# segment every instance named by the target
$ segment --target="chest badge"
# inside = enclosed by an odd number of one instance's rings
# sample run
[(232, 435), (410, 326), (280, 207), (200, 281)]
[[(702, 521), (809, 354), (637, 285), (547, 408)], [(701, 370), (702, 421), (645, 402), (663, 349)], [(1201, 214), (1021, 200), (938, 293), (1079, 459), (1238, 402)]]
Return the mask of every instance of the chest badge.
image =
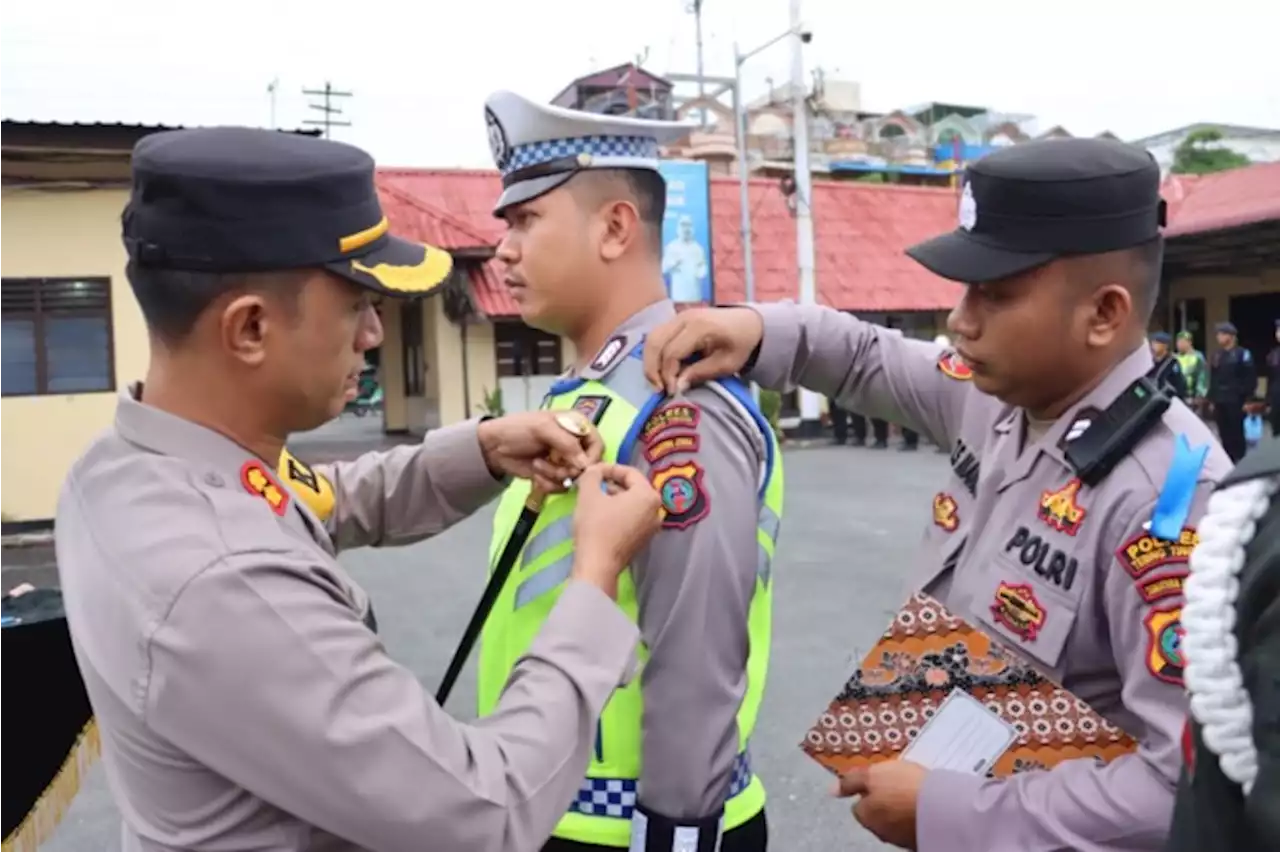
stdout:
[(1029, 584), (1017, 584), (1001, 581), (995, 593), (995, 599), (991, 607), (991, 612), (996, 621), (1025, 641), (1030, 642), (1035, 640), (1046, 620), (1046, 613)]
[(935, 525), (949, 533), (955, 531), (959, 526), (958, 507), (956, 501), (952, 496), (940, 491), (935, 497), (933, 503), (933, 518)]
[(599, 425), (611, 401), (611, 397), (600, 395), (584, 395), (578, 397), (573, 404), (573, 409), (585, 416), (594, 425)]
[(1074, 477), (1060, 490), (1043, 492), (1037, 513), (1037, 517), (1053, 529), (1071, 536), (1076, 535), (1087, 513), (1078, 501), (1078, 494), (1082, 484), (1080, 479)]
[(263, 499), (277, 515), (283, 517), (286, 513), (289, 500), (288, 495), (261, 463), (252, 459), (241, 468), (241, 481), (248, 492)]

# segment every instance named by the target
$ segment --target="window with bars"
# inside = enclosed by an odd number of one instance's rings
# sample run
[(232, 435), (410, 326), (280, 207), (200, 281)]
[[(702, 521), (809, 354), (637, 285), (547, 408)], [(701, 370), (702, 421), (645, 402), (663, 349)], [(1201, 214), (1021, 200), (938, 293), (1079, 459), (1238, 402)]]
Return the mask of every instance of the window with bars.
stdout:
[(495, 344), (498, 377), (558, 375), (563, 371), (561, 341), (559, 337), (514, 322), (501, 322), (495, 325)]
[(84, 278), (5, 278), (0, 281), (0, 347), (2, 354), (0, 385), (4, 396), (49, 395), (114, 391), (115, 385), (110, 288), (110, 278), (88, 277)]

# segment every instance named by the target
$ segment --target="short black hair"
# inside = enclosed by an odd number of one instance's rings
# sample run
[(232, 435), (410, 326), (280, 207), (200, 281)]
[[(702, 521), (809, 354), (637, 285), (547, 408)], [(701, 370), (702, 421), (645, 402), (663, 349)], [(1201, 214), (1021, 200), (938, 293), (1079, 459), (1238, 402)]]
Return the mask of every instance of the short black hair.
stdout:
[(615, 191), (620, 182), (635, 203), (640, 220), (649, 232), (651, 248), (655, 251), (660, 251), (662, 226), (665, 215), (667, 190), (665, 179), (659, 172), (651, 169), (603, 169), (580, 172), (575, 178), (574, 185), (587, 189), (591, 194), (593, 202), (602, 201), (608, 192)]
[(1130, 294), (1136, 315), (1145, 328), (1154, 312), (1160, 293), (1164, 244), (1161, 236), (1133, 247), (1099, 254), (1069, 257), (1074, 281), (1090, 288), (1109, 283), (1122, 284)]
[(225, 273), (168, 269), (143, 266), (130, 259), (126, 267), (126, 275), (150, 332), (163, 342), (171, 345), (180, 343), (188, 337), (200, 316), (219, 298), (231, 292), (269, 287), (276, 290), (284, 278), (289, 282), (278, 289), (282, 290), (301, 279), (302, 271), (290, 270), (279, 273)]

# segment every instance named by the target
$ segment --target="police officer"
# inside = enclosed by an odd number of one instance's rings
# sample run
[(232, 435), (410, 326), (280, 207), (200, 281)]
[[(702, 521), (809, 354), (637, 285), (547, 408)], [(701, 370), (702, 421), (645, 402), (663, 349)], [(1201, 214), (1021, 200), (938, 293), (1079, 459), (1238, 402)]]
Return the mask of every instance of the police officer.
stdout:
[(1183, 743), (1185, 759), (1167, 851), (1177, 852), (1227, 852), (1280, 849), (1280, 661), (1280, 438), (1265, 440), (1222, 481), (1221, 489), (1211, 498), (1185, 586), (1183, 653), (1187, 659), (1185, 679), (1190, 696), (1190, 716)]
[(1273, 437), (1280, 437), (1280, 318), (1276, 318), (1275, 323), (1275, 336), (1276, 344), (1269, 352), (1266, 360), (1267, 372), (1267, 403)]
[(1211, 355), (1210, 399), (1212, 403), (1220, 442), (1233, 462), (1238, 462), (1244, 457), (1247, 447), (1244, 430), (1245, 405), (1255, 394), (1257, 381), (1256, 368), (1251, 352), (1238, 344), (1238, 331), (1232, 322), (1221, 322), (1216, 327), (1216, 337), (1220, 348)]
[[(57, 560), (74, 648), (98, 722), (108, 779), (124, 819), (124, 850), (449, 850), (538, 849), (580, 783), (602, 705), (630, 672), (637, 631), (612, 600), (618, 571), (657, 524), (658, 498), (636, 471), (598, 463), (599, 439), (584, 447), (547, 412), (468, 422), (433, 431), (419, 444), (312, 469), (282, 451), (287, 435), (331, 420), (353, 395), (365, 355), (383, 336), (371, 297), (427, 295), (448, 276), (452, 260), (443, 251), (391, 237), (375, 191), (372, 158), (354, 147), (297, 135), (236, 127), (162, 132), (139, 141), (133, 153), (133, 191), (123, 216), (128, 276), (150, 333), (151, 357), (146, 379), (120, 394), (114, 423), (70, 469), (57, 509)], [(554, 450), (560, 463), (540, 463), (542, 488), (581, 472), (577, 522), (583, 528), (568, 587), (515, 672), (492, 717), (469, 727), (447, 717), (408, 670), (386, 655), (368, 599), (336, 559), (342, 549), (412, 543), (443, 531), (495, 497), (507, 476), (537, 476), (531, 464)]]
[(1183, 330), (1177, 334), (1175, 345), (1177, 352), (1176, 356), (1185, 379), (1187, 389), (1183, 399), (1199, 414), (1204, 414), (1204, 404), (1208, 394), (1209, 379), (1207, 365), (1204, 355), (1195, 348), (1193, 336), (1189, 331)]
[(1152, 376), (1154, 382), (1165, 389), (1169, 394), (1185, 400), (1187, 392), (1187, 384), (1179, 362), (1170, 352), (1171, 336), (1165, 332), (1157, 332), (1150, 335), (1150, 344), (1154, 366)]
[[(952, 447), (952, 473), (937, 495), (957, 509), (928, 530), (924, 555), (910, 582), (973, 621), (1139, 739), (1140, 750), (1102, 767), (1084, 759), (998, 781), (894, 760), (844, 778), (842, 792), (860, 796), (854, 815), (881, 839), (924, 852), (1159, 849), (1165, 839), (1179, 763), (1178, 743), (1185, 707), (1177, 642), (1181, 577), (1209, 489), (1228, 470), (1228, 461), (1204, 424), (1178, 400), (1169, 401), (1146, 376), (1154, 365), (1144, 337), (1159, 285), (1161, 259), (1159, 168), (1145, 151), (1105, 139), (1041, 140), (1000, 150), (968, 167), (956, 231), (908, 249), (909, 255), (940, 276), (968, 284), (948, 323), (957, 349), (944, 349), (824, 308), (783, 303), (687, 312), (651, 335), (645, 369), (653, 382), (676, 387), (740, 369), (767, 388), (801, 385), (838, 397), (852, 408), (902, 422)], [(704, 359), (684, 368), (681, 361), (699, 350)]]
[[(550, 390), (544, 408), (577, 410), (593, 418), (604, 440), (605, 458), (638, 467), (661, 495), (665, 514), (660, 531), (632, 562), (620, 581), (619, 602), (641, 630), (646, 659), (641, 678), (616, 693), (603, 713), (592, 759), (577, 797), (565, 800), (565, 815), (546, 849), (623, 848), (653, 852), (765, 849), (764, 787), (754, 772), (749, 747), (764, 689), (770, 648), (771, 564), (782, 515), (783, 468), (773, 431), (741, 380), (717, 381), (674, 399), (654, 392), (645, 381), (641, 354), (648, 331), (677, 315), (663, 285), (661, 243), (667, 188), (659, 167), (658, 147), (688, 133), (688, 125), (595, 115), (540, 105), (507, 91), (489, 97), (485, 112), (492, 152), (504, 186), (493, 212), (508, 225), (496, 252), (525, 323), (571, 340), (579, 358)], [(576, 498), (571, 494), (549, 498), (482, 636), (478, 682), (480, 715), (492, 712), (501, 687), (562, 592), (569, 556), (582, 542), (567, 522)], [(506, 491), (495, 518), (493, 548), (502, 551), (530, 489), (516, 482)]]

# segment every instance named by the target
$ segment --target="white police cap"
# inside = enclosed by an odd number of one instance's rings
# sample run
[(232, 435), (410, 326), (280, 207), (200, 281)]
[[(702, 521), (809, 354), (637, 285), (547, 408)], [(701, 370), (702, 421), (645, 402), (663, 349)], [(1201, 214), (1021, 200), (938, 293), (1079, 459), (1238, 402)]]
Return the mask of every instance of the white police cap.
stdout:
[(504, 208), (529, 201), (561, 185), (578, 172), (586, 169), (617, 168), (659, 170), (659, 145), (669, 145), (688, 135), (696, 123), (658, 121), (590, 113), (537, 103), (509, 91), (499, 91), (489, 97), (484, 105), (491, 153), (502, 178), (503, 192), (494, 210), (495, 216), (501, 216)]

